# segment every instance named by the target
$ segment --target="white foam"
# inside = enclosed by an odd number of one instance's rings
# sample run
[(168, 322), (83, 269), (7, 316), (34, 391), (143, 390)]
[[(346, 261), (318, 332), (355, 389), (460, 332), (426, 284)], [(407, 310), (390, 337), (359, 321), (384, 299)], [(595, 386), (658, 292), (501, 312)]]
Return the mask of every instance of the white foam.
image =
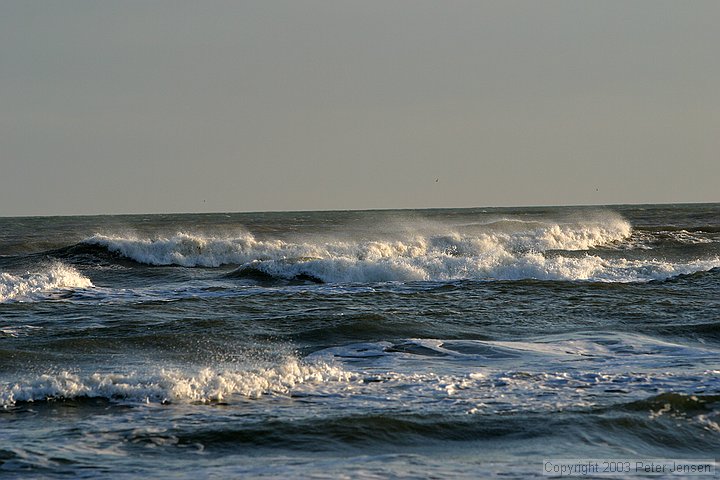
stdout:
[(56, 262), (38, 272), (28, 272), (23, 275), (15, 275), (8, 273), (0, 273), (0, 302), (5, 302), (11, 300), (31, 300), (41, 294), (53, 291), (81, 288), (88, 288), (93, 286), (91, 281), (72, 267)]
[[(679, 264), (655, 260), (604, 259), (591, 253), (593, 248), (616, 245), (629, 239), (633, 232), (630, 224), (622, 218), (610, 216), (598, 220), (569, 223), (517, 222), (488, 225), (460, 232), (436, 225), (417, 232), (405, 231), (401, 238), (373, 238), (359, 241), (337, 240), (299, 241), (259, 240), (247, 232), (233, 237), (216, 237), (179, 233), (167, 237), (147, 238), (95, 235), (84, 242), (99, 245), (136, 261), (147, 264), (213, 267), (229, 264), (248, 266), (276, 277), (291, 279), (303, 274), (331, 283), (446, 280), (464, 279), (497, 280), (536, 279), (549, 280), (583, 280), (617, 282), (646, 281), (720, 267), (720, 259), (716, 259)], [(562, 252), (586, 250), (586, 255), (569, 255)]]
[(284, 243), (279, 241), (273, 242), (259, 242), (250, 234), (229, 238), (206, 237), (181, 232), (169, 237), (147, 238), (115, 236), (109, 236), (98, 234), (84, 241), (84, 243), (103, 246), (111, 252), (116, 253), (138, 262), (153, 265), (169, 265), (215, 267), (225, 264), (242, 264), (256, 259), (263, 256), (263, 252), (275, 252), (284, 250)]
[(118, 374), (96, 373), (85, 376), (65, 371), (55, 374), (44, 374), (28, 381), (4, 386), (0, 394), (0, 405), (7, 407), (20, 402), (43, 401), (49, 399), (73, 399), (82, 397), (116, 399), (140, 402), (211, 402), (222, 401), (234, 396), (256, 398), (266, 394), (286, 395), (305, 384), (315, 385), (330, 382), (347, 382), (354, 376), (340, 368), (324, 363), (304, 363), (293, 358), (289, 358), (278, 366), (254, 370), (241, 370), (204, 368), (191, 371), (163, 369), (155, 373)]
[[(409, 339), (396, 344), (385, 342), (350, 344), (317, 351), (309, 356), (318, 360), (330, 358), (345, 364), (347, 368), (366, 368), (364, 385), (351, 385), (355, 397), (363, 398), (363, 402), (393, 403), (405, 405), (427, 401), (435, 405), (444, 400), (455, 409), (465, 405), (468, 413), (491, 413), (524, 410), (542, 411), (593, 406), (606, 402), (612, 403), (639, 400), (656, 394), (672, 385), (675, 391), (712, 391), (719, 386), (717, 372), (703, 369), (717, 357), (717, 349), (692, 345), (676, 344), (641, 335), (588, 334), (571, 337), (561, 335), (549, 336), (536, 341), (502, 341)], [(624, 390), (619, 396), (610, 390)]]
[(488, 230), (473, 234), (462, 234), (444, 227), (424, 228), (430, 231), (403, 232), (401, 239), (380, 238), (368, 241), (287, 242), (280, 240), (259, 240), (249, 233), (228, 237), (206, 236), (181, 232), (171, 236), (161, 236), (154, 238), (142, 238), (134, 236), (112, 236), (97, 234), (83, 242), (103, 246), (109, 250), (139, 262), (154, 265), (170, 265), (215, 267), (225, 264), (242, 264), (255, 260), (274, 260), (305, 257), (330, 258), (345, 257), (371, 261), (383, 258), (415, 257), (437, 252), (452, 254), (475, 254), (494, 249), (547, 251), (545, 250), (582, 250), (623, 240), (629, 237), (632, 231), (630, 224), (621, 218), (613, 218), (605, 222), (557, 223), (530, 223), (530, 227), (510, 232)]
[(299, 262), (265, 261), (253, 263), (253, 267), (274, 276), (289, 279), (305, 274), (332, 283), (406, 281), (443, 281), (460, 279), (481, 280), (517, 280), (526, 279), (609, 282), (641, 282), (666, 279), (680, 275), (720, 268), (720, 258), (693, 261), (685, 263), (675, 263), (652, 259), (648, 260), (606, 259), (593, 255), (577, 257), (551, 256), (534, 252), (516, 254), (501, 250), (472, 257), (460, 257), (439, 253), (407, 258), (399, 257), (384, 258), (373, 261), (342, 258), (320, 259)]

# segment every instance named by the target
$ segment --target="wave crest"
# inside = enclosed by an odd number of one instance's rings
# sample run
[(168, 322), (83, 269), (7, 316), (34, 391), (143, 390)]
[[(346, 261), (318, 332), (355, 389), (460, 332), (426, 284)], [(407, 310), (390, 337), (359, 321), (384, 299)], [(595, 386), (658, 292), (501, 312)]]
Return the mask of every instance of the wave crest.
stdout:
[(585, 250), (623, 240), (631, 236), (632, 228), (628, 222), (619, 218), (604, 222), (528, 224), (523, 228), (512, 231), (491, 228), (476, 233), (460, 233), (452, 230), (439, 233), (414, 232), (403, 234), (401, 238), (382, 238), (365, 241), (306, 241), (294, 243), (281, 240), (257, 240), (254, 235), (247, 233), (232, 237), (219, 237), (196, 235), (180, 232), (168, 237), (144, 238), (96, 234), (82, 242), (87, 245), (99, 245), (110, 251), (144, 264), (214, 267), (226, 264), (245, 264), (253, 261), (278, 260), (303, 257), (327, 258), (344, 258), (362, 261), (374, 261), (391, 258), (414, 258), (438, 254), (457, 256), (476, 256), (500, 251), (510, 251)]
[(32, 402), (62, 399), (93, 398), (118, 399), (127, 401), (164, 403), (173, 402), (221, 402), (232, 396), (255, 398), (268, 394), (285, 395), (304, 384), (319, 384), (336, 381), (346, 382), (352, 379), (352, 375), (337, 367), (324, 363), (305, 363), (290, 357), (280, 364), (269, 368), (254, 370), (224, 370), (207, 367), (193, 372), (177, 370), (162, 370), (155, 374), (113, 374), (95, 373), (84, 376), (65, 371), (55, 374), (45, 374), (25, 383), (17, 383), (0, 392), (0, 405), (6, 407), (12, 406), (19, 402)]
[(239, 265), (232, 277), (261, 281), (294, 280), (334, 283), (354, 283), (400, 281), (442, 281), (462, 279), (481, 280), (582, 280), (616, 282), (663, 280), (671, 277), (720, 267), (720, 258), (678, 263), (655, 259), (636, 260), (620, 258), (607, 258), (593, 253), (593, 249), (621, 247), (631, 240), (633, 232), (631, 224), (620, 217), (609, 216), (601, 219), (567, 223), (506, 221), (491, 224), (459, 227), (455, 230), (435, 225), (425, 227), (425, 231), (410, 231), (400, 234), (371, 237), (363, 240), (315, 239), (304, 238), (296, 242), (277, 239), (258, 239), (248, 232), (229, 237), (196, 235), (181, 232), (172, 236), (151, 238), (96, 235), (84, 241), (82, 245), (94, 245), (137, 262), (152, 265), (176, 265), (186, 267), (218, 267), (224, 265)]
[(74, 268), (59, 262), (55, 262), (43, 271), (31, 273), (29, 272), (24, 275), (15, 275), (8, 273), (0, 273), (0, 303), (11, 300), (26, 299), (48, 291), (93, 287), (93, 283)]

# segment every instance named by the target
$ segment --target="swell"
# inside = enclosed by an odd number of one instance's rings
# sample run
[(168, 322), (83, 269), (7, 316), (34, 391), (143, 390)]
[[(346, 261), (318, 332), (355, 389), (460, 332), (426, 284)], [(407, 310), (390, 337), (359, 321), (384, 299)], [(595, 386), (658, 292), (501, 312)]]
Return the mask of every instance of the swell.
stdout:
[(223, 429), (210, 429), (181, 433), (178, 438), (180, 444), (200, 444), (208, 448), (230, 448), (239, 444), (258, 447), (280, 447), (319, 451), (343, 448), (371, 447), (384, 448), (390, 445), (414, 445), (442, 441), (468, 441), (499, 438), (515, 434), (524, 422), (525, 438), (531, 438), (542, 434), (540, 425), (534, 426), (531, 418), (511, 418), (504, 421), (463, 417), (448, 415), (415, 415), (387, 413), (323, 418), (291, 422), (280, 420), (262, 422), (256, 425)]
[(692, 416), (706, 414), (714, 412), (720, 414), (720, 394), (714, 394), (706, 395), (702, 394), (692, 395), (674, 392), (668, 392), (623, 405), (622, 408), (632, 411), (641, 411), (650, 412), (657, 416), (663, 415), (680, 416)]
[(720, 342), (720, 321), (709, 319), (708, 323), (699, 323), (695, 322), (691, 323), (685, 322), (675, 325), (668, 325), (657, 328), (658, 333), (666, 335), (672, 338), (682, 337), (700, 340), (703, 342)]
[(666, 407), (653, 405), (650, 399), (651, 405), (634, 408), (621, 404), (609, 409), (579, 409), (555, 412), (551, 415), (520, 411), (508, 412), (502, 415), (431, 413), (426, 414), (388, 411), (362, 414), (337, 414), (318, 418), (242, 420), (227, 424), (214, 424), (192, 428), (185, 427), (164, 432), (131, 432), (131, 443), (156, 443), (164, 437), (174, 446), (201, 445), (205, 451), (236, 450), (239, 445), (248, 448), (318, 451), (353, 450), (357, 448), (382, 450), (390, 447), (438, 444), (442, 443), (493, 442), (516, 439), (589, 438), (610, 445), (621, 445), (628, 441), (651, 445), (659, 451), (666, 450), (692, 452), (710, 452), (720, 446), (715, 423), (717, 411), (711, 408), (686, 411), (673, 415), (657, 414), (657, 409)]
[(89, 264), (96, 265), (99, 263), (105, 263), (114, 264), (116, 263), (139, 264), (143, 263), (126, 256), (118, 252), (113, 251), (104, 246), (91, 243), (81, 242), (76, 244), (44, 252), (40, 255), (43, 255), (70, 261), (77, 264)]
[[(658, 452), (713, 452), (720, 448), (720, 395), (696, 395), (668, 392), (637, 401), (616, 404), (608, 407), (581, 407), (545, 412), (526, 411), (522, 409), (490, 414), (475, 412), (442, 412), (412, 413), (387, 407), (377, 412), (336, 413), (317, 417), (313, 414), (254, 418), (244, 415), (235, 416), (233, 422), (212, 421), (154, 431), (146, 429), (133, 429), (123, 433), (124, 441), (132, 445), (164, 445), (168, 447), (200, 446), (207, 452), (237, 451), (238, 445), (246, 448), (315, 451), (339, 451), (359, 448), (380, 450), (401, 445), (406, 446), (506, 441), (516, 439), (561, 440), (561, 445), (569, 438), (593, 439), (593, 443), (609, 445), (643, 445)], [(74, 415), (101, 413), (131, 407), (103, 397), (76, 397), (67, 399), (56, 399), (33, 405), (33, 410), (40, 411), (46, 407), (56, 410), (58, 401), (71, 407)], [(28, 408), (29, 404), (19, 404), (6, 409), (6, 413), (23, 414)], [(197, 411), (207, 407), (196, 404), (193, 408)]]
[[(250, 280), (262, 284), (275, 285), (279, 283), (316, 283), (314, 284), (326, 283), (323, 279), (315, 275), (308, 269), (299, 268), (295, 272), (287, 273), (288, 271), (280, 273), (272, 273), (263, 269), (260, 262), (254, 262), (238, 268), (223, 276), (226, 278), (233, 279)], [(302, 259), (294, 262), (291, 261), (281, 262), (288, 267), (294, 263), (301, 263)]]

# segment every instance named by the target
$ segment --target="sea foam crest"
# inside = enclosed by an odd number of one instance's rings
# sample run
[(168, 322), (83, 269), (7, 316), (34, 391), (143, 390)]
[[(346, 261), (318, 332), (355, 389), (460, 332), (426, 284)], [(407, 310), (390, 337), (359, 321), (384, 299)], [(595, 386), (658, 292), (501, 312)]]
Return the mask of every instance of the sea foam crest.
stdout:
[[(248, 232), (232, 237), (217, 237), (178, 233), (169, 237), (146, 238), (109, 236), (97, 234), (83, 243), (102, 246), (110, 251), (145, 264), (216, 267), (227, 264), (239, 265), (238, 274), (253, 277), (252, 271), (275, 278), (308, 278), (331, 283), (403, 281), (440, 281), (460, 279), (495, 280), (539, 279), (546, 280), (585, 280), (615, 282), (648, 281), (720, 267), (720, 259), (699, 260), (680, 264), (651, 259), (644, 260), (608, 259), (592, 254), (592, 248), (618, 245), (630, 238), (632, 231), (630, 224), (622, 218), (610, 216), (600, 220), (569, 223), (502, 222), (472, 230), (457, 231), (443, 227), (366, 240), (307, 240), (293, 242), (276, 239), (260, 240)], [(586, 250), (586, 255), (569, 255), (562, 252)]]
[(354, 377), (341, 368), (324, 363), (305, 363), (293, 358), (289, 358), (280, 364), (272, 367), (254, 370), (242, 370), (203, 368), (196, 371), (170, 370), (161, 370), (155, 373), (116, 374), (96, 373), (85, 376), (69, 372), (41, 375), (29, 381), (6, 385), (0, 393), (0, 405), (8, 407), (20, 402), (45, 401), (51, 399), (100, 398), (140, 402), (212, 402), (223, 401), (233, 396), (256, 398), (266, 394), (285, 395), (305, 384), (315, 385), (330, 382), (347, 382)]
[(50, 291), (93, 287), (92, 282), (72, 267), (59, 262), (55, 262), (40, 272), (29, 272), (23, 275), (15, 275), (8, 273), (0, 273), (0, 302), (5, 302), (11, 300), (21, 300), (30, 299), (40, 294)]
[(112, 236), (97, 234), (87, 239), (82, 243), (102, 246), (113, 252), (142, 263), (154, 265), (170, 265), (215, 267), (225, 264), (242, 264), (256, 260), (275, 260), (291, 258), (312, 257), (322, 258), (345, 257), (366, 260), (396, 257), (413, 257), (424, 256), (435, 252), (462, 255), (475, 255), (501, 248), (509, 251), (583, 250), (620, 241), (630, 236), (632, 229), (629, 223), (621, 218), (605, 222), (593, 222), (574, 224), (551, 223), (512, 231), (495, 230), (491, 229), (473, 233), (460, 233), (454, 230), (438, 231), (432, 228), (432, 233), (414, 232), (404, 232), (400, 238), (381, 238), (363, 241), (306, 241), (294, 243), (280, 240), (258, 240), (250, 232), (231, 237), (220, 237), (197, 235), (181, 232), (168, 237), (144, 238), (129, 236)]
[(290, 254), (294, 251), (300, 256), (304, 250), (302, 245), (292, 245), (279, 240), (259, 241), (251, 234), (244, 234), (234, 237), (217, 237), (197, 235), (180, 232), (172, 236), (153, 238), (95, 235), (87, 239), (83, 243), (105, 247), (109, 251), (141, 263), (152, 265), (176, 265), (188, 267), (216, 267), (226, 264), (243, 264), (254, 260), (275, 258)]

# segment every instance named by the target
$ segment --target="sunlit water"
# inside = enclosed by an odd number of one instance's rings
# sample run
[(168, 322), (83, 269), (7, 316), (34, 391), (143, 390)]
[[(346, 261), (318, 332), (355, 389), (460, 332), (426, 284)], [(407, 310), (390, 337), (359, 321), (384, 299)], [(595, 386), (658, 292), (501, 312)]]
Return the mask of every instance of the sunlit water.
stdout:
[(0, 218), (0, 474), (19, 477), (31, 474), (47, 477), (309, 477), (338, 478), (540, 476), (543, 458), (714, 458), (720, 449), (720, 204), (588, 208), (557, 208), (24, 218)]

